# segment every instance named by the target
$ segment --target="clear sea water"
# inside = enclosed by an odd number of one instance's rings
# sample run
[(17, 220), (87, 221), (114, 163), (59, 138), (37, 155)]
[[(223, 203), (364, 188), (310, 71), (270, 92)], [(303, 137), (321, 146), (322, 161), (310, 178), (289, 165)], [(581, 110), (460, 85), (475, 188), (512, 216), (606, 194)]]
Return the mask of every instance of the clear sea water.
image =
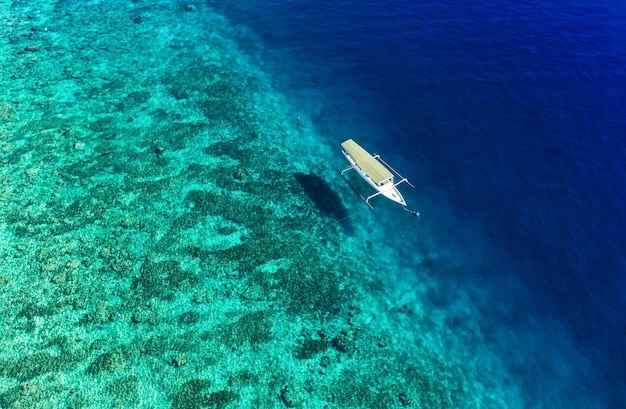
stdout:
[[(330, 0), (158, 1), (141, 0), (32, 2), (0, 0), (4, 24), (0, 31), (0, 146), (1, 150), (0, 281), (3, 308), (0, 360), (0, 406), (41, 408), (86, 407), (305, 407), (622, 408), (626, 399), (626, 25), (626, 5), (621, 2), (372, 1)], [(416, 189), (401, 186), (410, 208), (421, 211), (419, 220), (378, 197), (371, 212), (333, 170), (346, 166), (338, 145), (349, 137), (382, 156), (412, 181)]]
[[(459, 230), (467, 228), (464, 221), (471, 221), (470, 230), (447, 236), (460, 252), (473, 252), (472, 239), (489, 241), (483, 251), (506, 255), (493, 266), (484, 265), (471, 277), (459, 278), (479, 287), (493, 287), (497, 302), (512, 307), (502, 319), (523, 333), (511, 334), (537, 341), (522, 362), (510, 362), (513, 369), (527, 376), (526, 385), (531, 391), (536, 383), (557, 385), (568, 376), (572, 407), (620, 407), (626, 400), (626, 217), (623, 209), (626, 202), (626, 34), (624, 5), (610, 2), (545, 2), (441, 1), (433, 2), (269, 1), (260, 9), (245, 1), (226, 14), (252, 28), (257, 43), (250, 46), (276, 65), (282, 87), (310, 111), (307, 100), (321, 94), (325, 104), (315, 112), (315, 123), (332, 137), (351, 136), (396, 156), (404, 172), (420, 180), (412, 201), (423, 211), (423, 223), (436, 230), (440, 206), (449, 206), (447, 216), (460, 220)], [(525, 347), (512, 339), (510, 347)], [(504, 344), (500, 353), (508, 355)]]
[[(419, 182), (409, 201), (422, 210), (422, 223), (437, 230), (440, 206), (450, 206), (447, 216), (459, 223), (458, 230), (445, 238), (462, 248), (474, 240), (488, 242), (481, 257), (503, 256), (493, 267), (481, 264), (472, 274), (461, 269), (455, 279), (473, 286), (491, 288), (495, 298), (483, 305), (484, 313), (511, 325), (519, 339), (497, 347), (503, 356), (516, 356), (515, 348), (530, 348), (509, 362), (530, 392), (563, 385), (569, 398), (561, 407), (622, 407), (626, 398), (626, 137), (626, 11), (623, 2), (466, 1), (321, 1), (245, 2), (221, 5), (228, 16), (251, 29), (250, 48), (274, 66), (279, 87), (314, 119), (314, 123), (330, 140), (350, 136), (391, 156), (401, 169)], [(541, 406), (539, 394), (534, 394), (526, 407)]]

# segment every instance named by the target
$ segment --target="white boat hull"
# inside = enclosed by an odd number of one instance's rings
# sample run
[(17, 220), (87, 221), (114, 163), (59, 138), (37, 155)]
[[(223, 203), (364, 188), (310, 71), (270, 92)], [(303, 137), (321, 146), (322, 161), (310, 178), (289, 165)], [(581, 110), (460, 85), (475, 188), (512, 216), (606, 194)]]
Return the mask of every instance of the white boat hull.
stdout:
[[(406, 206), (406, 202), (393, 180), (393, 178), (386, 180), (379, 184), (375, 183), (357, 164), (350, 155), (343, 151), (342, 152), (353, 168), (371, 187), (387, 198), (403, 206)], [(369, 205), (369, 199), (376, 195), (372, 195), (365, 200)]]

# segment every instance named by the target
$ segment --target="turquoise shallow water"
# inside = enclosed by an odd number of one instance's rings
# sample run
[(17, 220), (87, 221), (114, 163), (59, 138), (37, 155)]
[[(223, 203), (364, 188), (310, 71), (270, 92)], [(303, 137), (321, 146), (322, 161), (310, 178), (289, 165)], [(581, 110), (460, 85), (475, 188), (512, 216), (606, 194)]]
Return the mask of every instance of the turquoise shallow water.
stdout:
[[(233, 41), (239, 31), (209, 5), (188, 9), (177, 4), (72, 2), (49, 5), (16, 2), (3, 5), (2, 16), (8, 16), (2, 35), (3, 70), (2, 81), (2, 302), (3, 306), (0, 396), (3, 407), (59, 408), (64, 407), (266, 407), (301, 405), (318, 408), (328, 404), (350, 407), (400, 405), (399, 400), (443, 402), (460, 399), (446, 386), (450, 378), (461, 391), (460, 369), (445, 370), (437, 349), (425, 354), (410, 347), (414, 340), (410, 321), (399, 300), (386, 296), (386, 283), (375, 276), (380, 267), (396, 272), (393, 246), (378, 247), (390, 261), (373, 269), (378, 260), (368, 249), (386, 238), (367, 212), (339, 225), (317, 208), (293, 174), (300, 173), (332, 182), (337, 207), (349, 202), (350, 211), (361, 208), (334, 176), (333, 165), (340, 163), (334, 147), (323, 145), (313, 129), (295, 126), (288, 100), (275, 90), (260, 66)], [(507, 399), (499, 394), (489, 400)]]
[[(281, 58), (280, 30), (267, 39), (244, 24), (246, 13), (215, 3), (137, 1), (37, 3), (18, 1), (0, 3), (4, 24), (0, 30), (0, 161), (0, 302), (5, 312), (0, 319), (0, 406), (14, 408), (232, 408), (236, 407), (447, 408), (604, 407), (604, 391), (593, 380), (604, 355), (583, 355), (557, 318), (526, 315), (536, 294), (528, 291), (502, 249), (492, 244), (480, 220), (459, 215), (444, 192), (429, 182), (429, 171), (385, 145), (376, 107), (365, 98), (367, 87), (350, 97), (340, 86), (321, 89), (315, 81), (303, 82)], [(428, 211), (419, 221), (383, 200), (370, 213), (334, 171), (346, 166), (338, 143), (357, 134), (369, 150), (387, 149), (389, 161), (401, 169), (410, 168), (415, 191), (406, 191), (408, 202)]]

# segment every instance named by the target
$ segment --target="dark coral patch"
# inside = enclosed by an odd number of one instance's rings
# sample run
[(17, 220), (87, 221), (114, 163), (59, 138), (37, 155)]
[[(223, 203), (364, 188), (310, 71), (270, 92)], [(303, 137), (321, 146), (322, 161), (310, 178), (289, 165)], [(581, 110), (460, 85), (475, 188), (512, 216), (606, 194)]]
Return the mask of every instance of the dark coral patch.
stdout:
[(135, 293), (145, 298), (151, 298), (153, 297), (167, 299), (172, 299), (176, 290), (182, 287), (197, 285), (198, 279), (194, 274), (182, 270), (179, 263), (173, 260), (168, 260), (160, 262), (145, 261), (140, 270), (140, 274), (132, 283), (131, 288)]
[(237, 394), (229, 390), (222, 390), (214, 392), (209, 392), (210, 382), (202, 379), (196, 379), (184, 383), (179, 388), (172, 402), (171, 409), (185, 409), (208, 408), (221, 409), (226, 407), (237, 398)]
[(237, 346), (243, 343), (254, 344), (268, 342), (272, 339), (271, 328), (271, 322), (267, 320), (267, 312), (259, 311), (245, 315), (233, 323), (221, 326), (219, 337), (222, 342), (228, 345)]

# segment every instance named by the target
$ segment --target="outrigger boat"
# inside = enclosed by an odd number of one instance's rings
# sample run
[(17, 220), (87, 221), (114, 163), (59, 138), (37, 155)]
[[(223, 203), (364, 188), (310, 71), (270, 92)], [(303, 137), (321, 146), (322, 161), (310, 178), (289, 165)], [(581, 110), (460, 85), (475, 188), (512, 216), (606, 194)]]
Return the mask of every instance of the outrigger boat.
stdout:
[[(419, 213), (407, 209), (405, 200), (396, 186), (406, 182), (409, 186), (414, 187), (408, 180), (397, 172), (378, 155), (372, 155), (350, 138), (341, 144), (343, 154), (349, 162), (351, 166), (343, 170), (338, 172), (363, 201), (371, 208), (370, 200), (378, 195), (382, 195), (391, 200), (402, 205), (404, 209), (412, 213), (417, 216)], [(363, 196), (343, 174), (353, 168), (368, 184), (374, 188), (377, 192), (367, 197)], [(394, 183), (394, 174), (400, 178), (400, 182)]]

